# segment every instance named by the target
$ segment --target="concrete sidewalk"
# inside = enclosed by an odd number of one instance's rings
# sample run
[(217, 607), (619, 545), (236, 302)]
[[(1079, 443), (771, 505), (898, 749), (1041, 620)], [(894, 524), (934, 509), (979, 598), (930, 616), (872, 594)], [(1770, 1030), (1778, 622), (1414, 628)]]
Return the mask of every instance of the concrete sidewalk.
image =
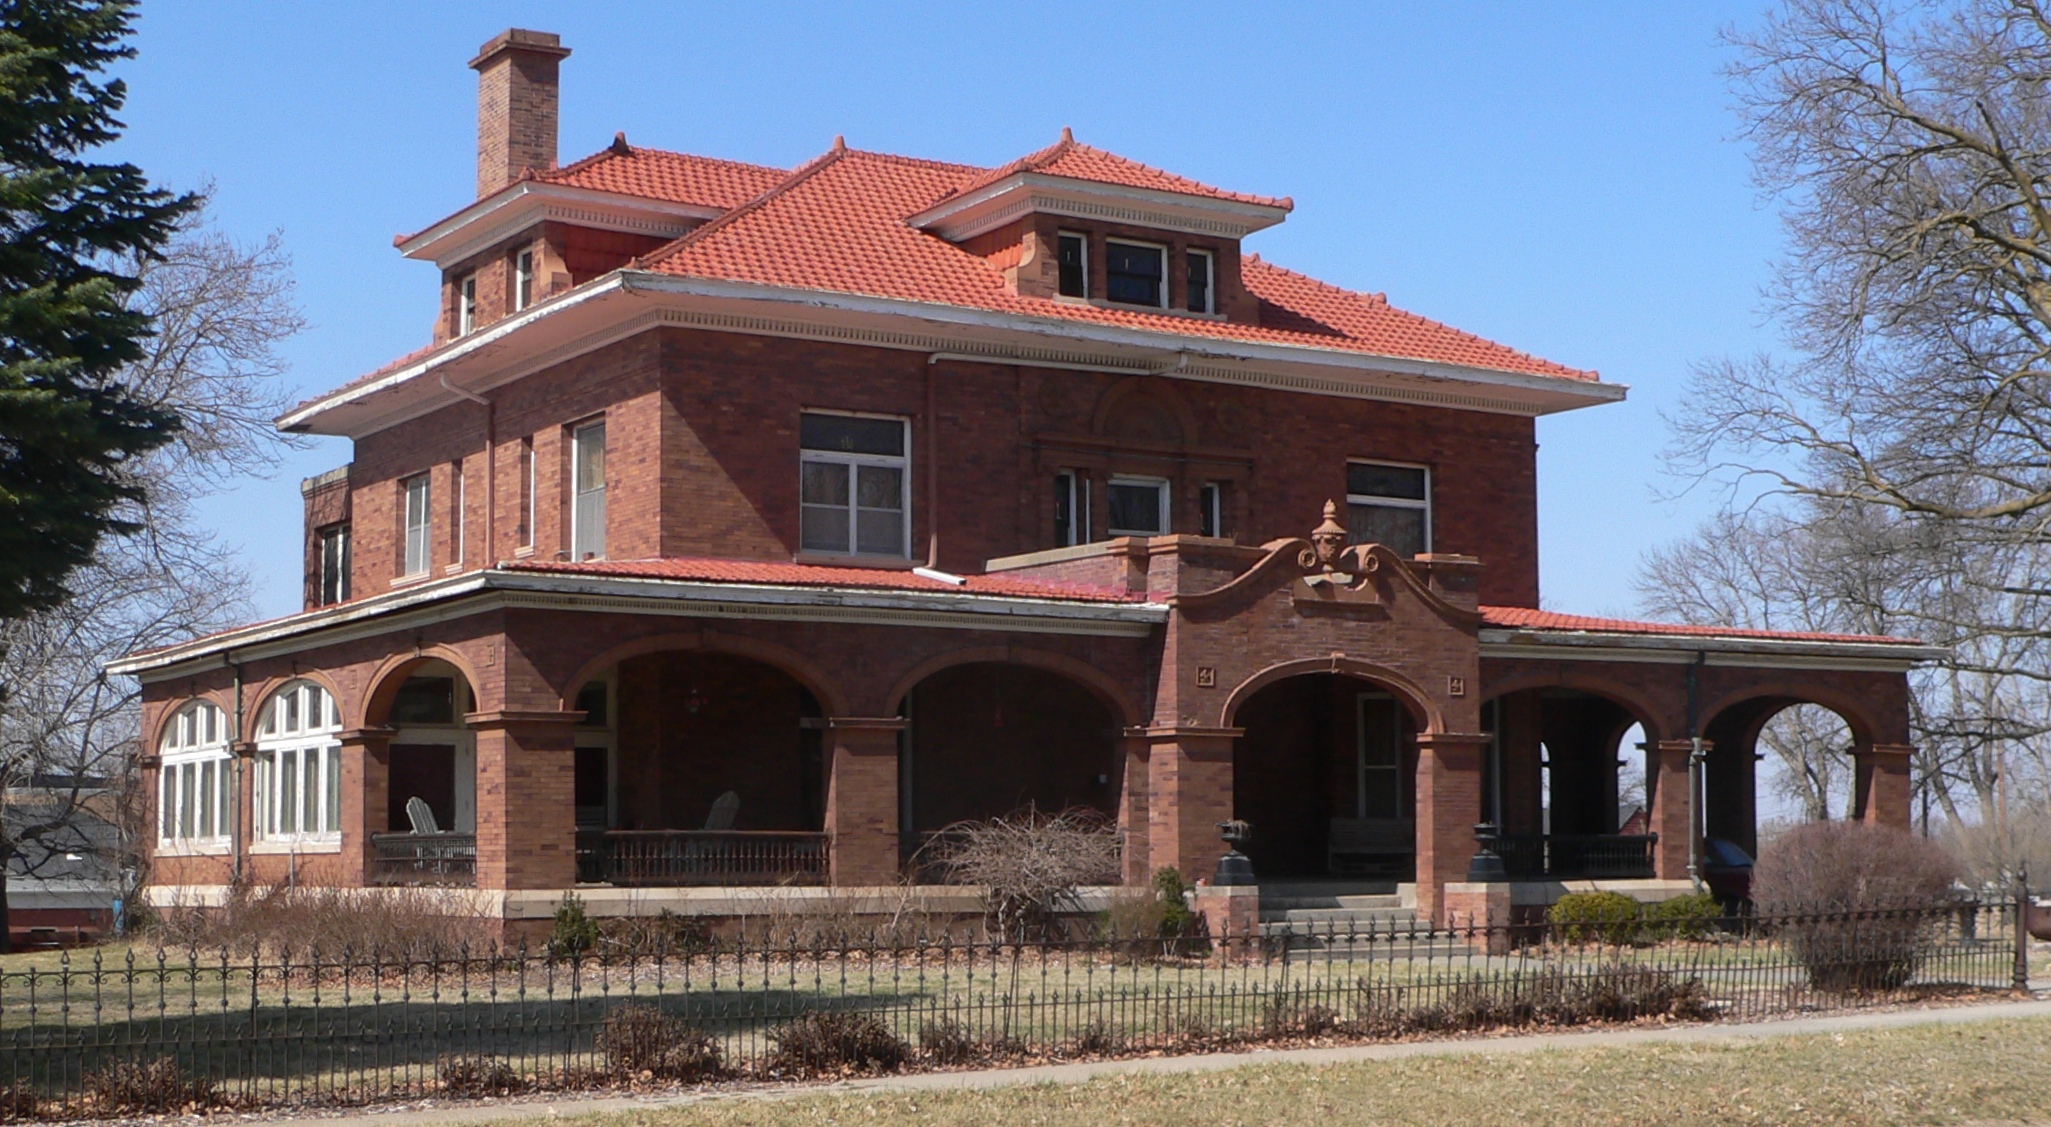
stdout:
[[(767, 1085), (643, 1096), (603, 1096), (468, 1102), (429, 1107), (416, 1103), (339, 1115), (318, 1115), (318, 1122), (356, 1127), (399, 1127), (517, 1121), (657, 1109), (736, 1099), (786, 1099), (813, 1095), (987, 1089), (1028, 1084), (1071, 1084), (1106, 1076), (1208, 1072), (1261, 1064), (1333, 1064), (1437, 1056), (1508, 1054), (1668, 1043), (1730, 1043), (1784, 1036), (1979, 1022), (2026, 1017), (2051, 1019), (2051, 997), (2028, 1000), (1742, 1023), (1614, 1029), (1316, 1048), (1247, 1051), (1060, 1064), (1004, 1069), (908, 1074), (820, 1084)], [(242, 1124), (305, 1122), (314, 1117), (303, 1115), (275, 1120), (237, 1120)]]

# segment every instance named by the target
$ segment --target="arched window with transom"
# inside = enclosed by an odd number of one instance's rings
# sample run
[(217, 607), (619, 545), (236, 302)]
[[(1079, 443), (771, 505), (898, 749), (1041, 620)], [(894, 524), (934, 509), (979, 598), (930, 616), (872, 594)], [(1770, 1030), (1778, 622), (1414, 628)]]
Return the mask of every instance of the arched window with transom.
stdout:
[(330, 693), (314, 682), (296, 679), (271, 694), (258, 714), (255, 768), (255, 829), (259, 839), (276, 842), (339, 841), (341, 752), (338, 734), (342, 726), (338, 705)]
[(159, 749), (158, 837), (160, 844), (176, 849), (228, 845), (233, 831), (230, 822), (233, 788), (228, 728), (223, 710), (208, 702), (196, 700), (179, 707), (165, 727)]

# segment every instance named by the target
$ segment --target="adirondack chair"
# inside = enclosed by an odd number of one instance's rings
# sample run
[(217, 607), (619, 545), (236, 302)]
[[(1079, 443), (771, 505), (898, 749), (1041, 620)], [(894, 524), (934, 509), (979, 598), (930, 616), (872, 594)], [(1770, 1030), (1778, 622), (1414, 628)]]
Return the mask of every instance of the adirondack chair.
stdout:
[(736, 791), (729, 790), (718, 797), (710, 807), (706, 821), (703, 827), (704, 831), (731, 831), (740, 803), (740, 799)]
[(411, 832), (415, 834), (433, 834), (441, 832), (430, 805), (422, 797), (415, 795), (407, 801), (405, 808), (411, 827)]
[[(688, 840), (679, 859), (680, 868), (683, 873), (695, 873), (717, 865), (722, 857), (727, 855), (729, 851), (726, 845), (706, 840)], [(711, 804), (702, 831), (707, 832), (731, 831), (741, 802), (737, 792), (730, 790), (723, 793)]]

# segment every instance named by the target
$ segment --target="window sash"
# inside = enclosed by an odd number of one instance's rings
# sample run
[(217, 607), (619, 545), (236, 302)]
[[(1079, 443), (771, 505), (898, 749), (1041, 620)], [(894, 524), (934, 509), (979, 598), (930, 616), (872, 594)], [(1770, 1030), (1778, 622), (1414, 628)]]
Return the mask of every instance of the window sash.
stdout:
[(1057, 236), (1058, 293), (1064, 296), (1084, 298), (1089, 297), (1088, 252), (1088, 238), (1083, 234), (1063, 232)]
[(535, 543), (535, 525), (538, 497), (538, 468), (533, 439), (530, 435), (522, 440), (521, 455), (525, 486), (521, 524), (523, 535), (523, 546), (531, 548)]
[[(902, 455), (802, 448), (800, 459), (800, 549), (805, 552), (885, 558), (907, 558), (910, 552), (909, 457)], [(863, 420), (894, 423), (901, 429), (897, 449), (909, 448), (908, 428), (903, 420)]]
[(1430, 467), (1398, 463), (1356, 461), (1349, 464), (1349, 479), (1354, 467), (1387, 469), (1415, 473), (1420, 498), (1372, 492), (1348, 492), (1348, 532), (1356, 542), (1382, 542), (1401, 555), (1431, 552), (1433, 536), (1432, 485)]
[(349, 597), (349, 529), (344, 524), (321, 532), (319, 589), (318, 594), (321, 606), (347, 601)]
[[(1165, 535), (1171, 531), (1170, 483), (1164, 479), (1113, 476), (1109, 481), (1107, 491), (1110, 526), (1108, 530), (1111, 535)], [(1137, 495), (1142, 490), (1154, 492), (1154, 528), (1143, 528), (1119, 518), (1135, 516), (1148, 507)]]
[(1166, 249), (1158, 246), (1107, 240), (1107, 262), (1106, 297), (1113, 302), (1158, 308), (1166, 308)]
[(332, 839), (340, 834), (340, 745), (329, 740), (259, 748), (257, 759), (257, 794), (258, 836), (268, 840)]
[(1200, 534), (1209, 537), (1222, 537), (1222, 487), (1215, 483), (1206, 483), (1201, 488), (1199, 496), (1200, 520)]
[(477, 302), (477, 281), (474, 274), (464, 278), (459, 286), (458, 309), (458, 336), (467, 335), (473, 331), (476, 326)]
[(232, 761), (224, 747), (168, 757), (159, 766), (158, 840), (167, 843), (217, 843), (230, 838), (229, 810), (231, 801)]
[(515, 258), (515, 311), (525, 310), (532, 303), (533, 291), (533, 251), (522, 251)]
[(572, 559), (601, 558), (605, 555), (606, 511), (605, 426), (602, 421), (577, 428), (573, 433), (573, 496)]
[(410, 576), (425, 573), (430, 565), (428, 559), (431, 522), (430, 515), (431, 483), (427, 475), (418, 475), (405, 482), (405, 507), (404, 574)]
[(1187, 252), (1187, 284), (1186, 307), (1189, 311), (1203, 313), (1214, 313), (1214, 258), (1210, 252), (1192, 250)]

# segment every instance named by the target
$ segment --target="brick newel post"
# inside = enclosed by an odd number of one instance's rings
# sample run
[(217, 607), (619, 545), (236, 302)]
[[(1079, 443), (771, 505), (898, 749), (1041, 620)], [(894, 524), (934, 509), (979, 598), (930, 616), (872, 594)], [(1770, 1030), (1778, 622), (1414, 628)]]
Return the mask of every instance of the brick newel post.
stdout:
[(1908, 745), (1875, 743), (1852, 751), (1855, 768), (1855, 803), (1859, 819), (1870, 824), (1889, 826), (1906, 830), (1912, 826), (1910, 763), (1915, 748)]
[(465, 720), (476, 733), (476, 783), (477, 887), (484, 889), (568, 889), (576, 883), (573, 725), (584, 715), (580, 712), (504, 712), (470, 713)]
[(1174, 727), (1149, 729), (1148, 778), (1149, 870), (1175, 866), (1190, 883), (1211, 878), (1225, 849), (1219, 837), (1218, 824), (1233, 817), (1233, 742), (1244, 730), (1235, 728)]
[[(1650, 831), (1659, 836), (1654, 849), (1655, 877), (1664, 880), (1683, 880), (1689, 877), (1690, 838), (1693, 832), (1692, 789), (1690, 785), (1689, 758), (1692, 752), (1692, 740), (1661, 740), (1650, 749), (1647, 779), (1650, 799)], [(1710, 741), (1703, 741), (1706, 752)]]
[(1428, 733), (1417, 736), (1418, 756), (1416, 787), (1416, 873), (1418, 913), (1444, 924), (1441, 890), (1449, 883), (1465, 883), (1469, 864), (1477, 848), (1473, 827), (1481, 818), (1482, 759), (1489, 735), (1476, 733)]
[(1151, 746), (1142, 729), (1129, 729), (1118, 743), (1122, 776), (1118, 821), (1121, 838), (1122, 879), (1126, 885), (1144, 887), (1150, 883), (1152, 861), (1149, 792), (1149, 778)]
[(830, 880), (834, 886), (875, 886), (895, 883), (899, 873), (899, 737), (907, 721), (901, 718), (834, 717), (828, 720), (831, 759), (824, 827), (830, 838)]
[(342, 775), (340, 801), (340, 822), (343, 847), (340, 878), (345, 887), (363, 887), (374, 883), (375, 857), (370, 835), (385, 832), (389, 786), (389, 744), (394, 732), (385, 728), (363, 728), (340, 732)]

